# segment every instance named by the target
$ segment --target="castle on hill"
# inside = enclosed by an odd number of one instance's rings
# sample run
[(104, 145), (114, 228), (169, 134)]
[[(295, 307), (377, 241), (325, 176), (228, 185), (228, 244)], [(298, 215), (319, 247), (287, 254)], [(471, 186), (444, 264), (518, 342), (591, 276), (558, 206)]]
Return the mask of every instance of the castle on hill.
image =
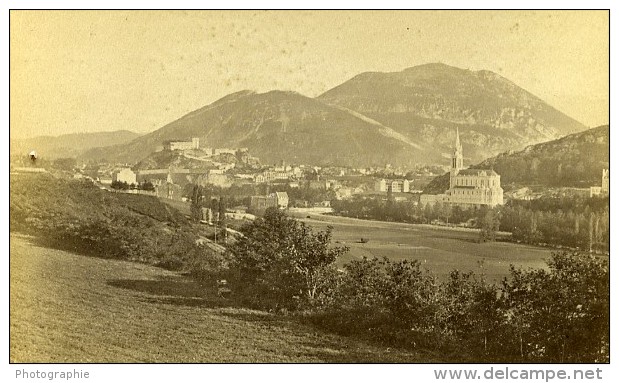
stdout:
[(493, 170), (481, 169), (464, 169), (463, 160), (463, 151), (459, 136), (459, 132), (457, 129), (454, 151), (451, 158), (450, 181), (450, 188), (444, 194), (436, 195), (422, 195), (420, 201), (423, 204), (433, 204), (437, 202), (446, 203), (464, 208), (478, 207), (485, 206), (492, 207), (503, 204), (503, 190), (500, 184), (500, 175)]

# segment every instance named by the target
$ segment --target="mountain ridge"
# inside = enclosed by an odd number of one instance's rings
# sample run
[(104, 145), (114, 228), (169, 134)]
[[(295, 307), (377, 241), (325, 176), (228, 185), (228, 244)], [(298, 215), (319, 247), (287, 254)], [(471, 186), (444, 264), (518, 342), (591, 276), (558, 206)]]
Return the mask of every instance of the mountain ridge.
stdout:
[(473, 71), (442, 64), (431, 63), (404, 69), (398, 72), (364, 72), (316, 97), (329, 104), (342, 106), (367, 116), (407, 136), (447, 152), (453, 141), (455, 128), (459, 126), (463, 142), (470, 144), (469, 154), (475, 162), (510, 149), (519, 149), (529, 145), (557, 138), (564, 135), (584, 130), (585, 126), (569, 117), (504, 77), (488, 70)]
[(227, 95), (206, 106), (195, 110), (128, 144), (89, 150), (83, 157), (95, 159), (107, 158), (124, 162), (138, 162), (167, 140), (197, 137), (201, 139), (201, 146), (216, 147), (246, 147), (266, 164), (282, 161), (321, 165), (378, 166), (386, 165), (407, 166), (442, 163), (450, 154), (457, 127), (469, 162), (477, 162), (511, 149), (515, 150), (585, 129), (584, 125), (567, 116), (502, 76), (490, 71), (474, 71), (433, 63), (404, 69), (399, 72), (363, 72), (313, 99), (295, 92), (274, 90), (262, 93), (244, 90)]
[(127, 130), (119, 130), (108, 132), (76, 133), (71, 133), (54, 136), (49, 135), (26, 138), (22, 138), (10, 139), (10, 150), (11, 156), (22, 155), (27, 155), (30, 151), (35, 150), (41, 158), (47, 158), (52, 159), (66, 157), (76, 157), (81, 156), (84, 152), (96, 147), (103, 147), (113, 145), (124, 144), (140, 136), (140, 134)]

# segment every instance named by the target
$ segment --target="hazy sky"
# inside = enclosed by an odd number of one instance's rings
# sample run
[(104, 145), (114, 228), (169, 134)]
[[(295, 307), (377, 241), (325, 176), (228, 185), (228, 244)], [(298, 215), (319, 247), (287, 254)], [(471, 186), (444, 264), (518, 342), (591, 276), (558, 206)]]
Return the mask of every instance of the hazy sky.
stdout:
[(10, 16), (11, 137), (18, 137), (126, 129), (138, 132), (148, 132), (235, 91), (250, 89), (261, 92), (276, 89), (297, 91), (308, 96), (316, 96), (362, 72), (371, 71), (397, 71), (420, 64), (438, 62), (473, 70), (487, 69), (499, 73), (574, 118), (591, 127), (608, 123), (609, 66), (608, 13), (604, 11), (373, 11), (309, 12), (287, 11), (11, 11)]

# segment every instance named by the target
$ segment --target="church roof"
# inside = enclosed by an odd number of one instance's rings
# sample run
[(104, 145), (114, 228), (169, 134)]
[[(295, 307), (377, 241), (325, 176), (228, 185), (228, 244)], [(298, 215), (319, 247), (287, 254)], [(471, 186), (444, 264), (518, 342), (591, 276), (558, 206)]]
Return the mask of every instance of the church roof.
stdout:
[(498, 176), (500, 175), (493, 170), (481, 169), (463, 169), (459, 171), (457, 175), (460, 176)]

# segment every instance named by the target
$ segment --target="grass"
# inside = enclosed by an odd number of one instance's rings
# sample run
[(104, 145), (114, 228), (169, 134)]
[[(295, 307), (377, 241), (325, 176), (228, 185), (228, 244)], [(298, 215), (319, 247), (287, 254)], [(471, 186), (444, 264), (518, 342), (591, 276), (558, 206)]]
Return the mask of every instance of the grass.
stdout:
[(180, 274), (142, 264), (84, 256), (35, 245), (31, 237), (11, 234), (10, 241), (10, 362), (178, 362), (436, 362), (438, 358), (371, 344), (327, 333), (284, 316), (230, 306), (226, 301), (216, 297), (213, 291)]
[[(340, 266), (353, 259), (359, 259), (365, 256), (369, 258), (385, 256), (393, 260), (412, 259), (420, 261), (424, 267), (443, 280), (454, 270), (483, 272), (490, 282), (500, 282), (502, 278), (508, 276), (510, 264), (525, 268), (547, 268), (545, 261), (550, 258), (551, 250), (544, 248), (506, 242), (495, 242), (477, 243), (478, 235), (476, 230), (459, 230), (426, 225), (418, 225), (373, 221), (342, 217), (312, 214), (309, 218), (300, 219), (318, 229), (323, 229), (328, 225), (334, 226), (333, 240), (349, 247), (350, 252), (337, 261)], [(368, 243), (361, 243), (361, 238), (368, 238)]]

